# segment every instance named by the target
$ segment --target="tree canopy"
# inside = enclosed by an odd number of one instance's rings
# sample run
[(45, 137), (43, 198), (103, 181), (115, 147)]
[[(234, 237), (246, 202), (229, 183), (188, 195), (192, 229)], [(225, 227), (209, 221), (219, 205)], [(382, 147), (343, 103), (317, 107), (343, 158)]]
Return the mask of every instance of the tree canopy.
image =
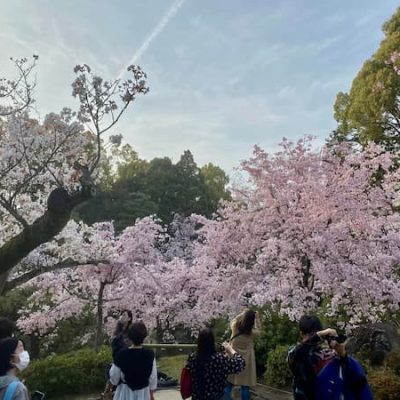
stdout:
[(186, 150), (175, 165), (169, 157), (157, 158), (150, 161), (141, 160), (136, 153), (129, 145), (124, 145), (118, 153), (114, 154), (114, 158), (120, 161), (112, 184), (93, 199), (82, 205), (77, 212), (77, 218), (81, 219), (90, 224), (107, 220), (113, 220), (116, 230), (120, 232), (128, 226), (133, 224), (136, 218), (142, 218), (149, 215), (156, 215), (163, 223), (168, 224), (173, 220), (175, 214), (183, 216), (188, 216), (193, 213), (210, 217), (218, 208), (220, 201), (230, 199), (230, 194), (227, 188), (230, 179), (221, 168), (210, 163), (199, 169), (191, 152)]
[[(33, 91), (35, 84), (31, 79), (31, 74), (36, 65), (36, 55), (31, 63), (28, 59), (14, 61), (19, 77), (15, 80), (1, 79), (0, 84), (0, 116), (1, 120), (0, 133), (0, 220), (1, 224), (0, 247), (0, 294), (4, 289), (10, 272), (30, 253), (45, 243), (51, 241), (65, 226), (70, 219), (72, 210), (77, 206), (95, 195), (99, 191), (97, 187), (99, 168), (102, 163), (102, 136), (117, 123), (122, 115), (137, 96), (149, 92), (146, 83), (146, 75), (138, 66), (130, 66), (128, 70), (132, 77), (126, 81), (116, 80), (107, 81), (94, 74), (88, 65), (79, 65), (74, 68), (76, 78), (72, 84), (72, 95), (80, 101), (77, 112), (65, 108), (59, 113), (49, 113), (42, 121), (32, 117)], [(84, 129), (84, 123), (89, 130)]]
[(400, 52), (400, 7), (391, 18), (382, 26), (385, 36), (376, 52), (364, 64), (352, 83), (349, 93), (339, 92), (334, 107), (334, 116), (339, 124), (331, 139), (342, 141), (349, 141), (365, 146), (371, 141), (382, 145), (389, 150), (399, 149), (400, 143), (400, 106), (399, 102), (400, 88)]

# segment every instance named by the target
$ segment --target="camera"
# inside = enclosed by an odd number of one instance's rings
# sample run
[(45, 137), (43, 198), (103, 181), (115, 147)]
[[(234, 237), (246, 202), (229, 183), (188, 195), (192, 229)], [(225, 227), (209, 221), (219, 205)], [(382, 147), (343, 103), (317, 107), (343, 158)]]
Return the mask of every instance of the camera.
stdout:
[(347, 339), (347, 336), (342, 334), (341, 334), (337, 336), (327, 336), (326, 339), (329, 345), (332, 341), (335, 341), (340, 344), (344, 343)]

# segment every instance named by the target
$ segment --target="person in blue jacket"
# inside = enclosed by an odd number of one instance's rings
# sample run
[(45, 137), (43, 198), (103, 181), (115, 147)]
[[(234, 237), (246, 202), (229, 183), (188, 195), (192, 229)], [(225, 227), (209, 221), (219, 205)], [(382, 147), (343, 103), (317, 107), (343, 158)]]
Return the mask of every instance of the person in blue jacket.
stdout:
[[(289, 350), (288, 357), (289, 367), (293, 374), (293, 396), (295, 400), (373, 400), (372, 394), (367, 381), (365, 372), (357, 360), (347, 355), (345, 343), (337, 334), (336, 330), (329, 328), (324, 330), (320, 321), (315, 315), (305, 315), (300, 318), (299, 326), (302, 342)], [(325, 339), (328, 343), (328, 347), (321, 346)]]

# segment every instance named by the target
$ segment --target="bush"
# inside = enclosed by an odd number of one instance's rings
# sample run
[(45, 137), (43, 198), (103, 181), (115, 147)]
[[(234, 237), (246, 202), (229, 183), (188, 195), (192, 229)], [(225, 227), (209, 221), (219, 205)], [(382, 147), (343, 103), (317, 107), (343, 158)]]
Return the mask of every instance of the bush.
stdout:
[(368, 380), (374, 395), (375, 400), (398, 400), (400, 395), (400, 378), (395, 374), (391, 371), (385, 370), (379, 370), (371, 371), (368, 376)]
[(396, 375), (400, 376), (400, 350), (396, 350), (389, 353), (386, 359), (386, 367), (392, 370)]
[(23, 372), (22, 377), (30, 391), (39, 390), (46, 393), (47, 397), (64, 394), (87, 393), (99, 390), (99, 392), (104, 388), (106, 380), (107, 365), (111, 363), (111, 352), (109, 348), (104, 347), (97, 355), (92, 349), (84, 349), (61, 355), (51, 356), (41, 360), (33, 361), (27, 370)]
[(287, 358), (288, 346), (282, 345), (277, 347), (272, 351), (271, 351), (268, 357), (266, 365), (266, 371), (264, 376), (266, 383), (272, 386), (280, 388), (284, 388), (290, 385), (292, 378), (292, 374), (288, 367)]
[(288, 317), (279, 315), (276, 311), (266, 309), (262, 314), (262, 322), (261, 333), (256, 343), (255, 347), (257, 366), (257, 370), (261, 376), (263, 372), (270, 353), (272, 351), (278, 346), (283, 345), (287, 346), (297, 344), (299, 337), (299, 332), (297, 323), (290, 321)]

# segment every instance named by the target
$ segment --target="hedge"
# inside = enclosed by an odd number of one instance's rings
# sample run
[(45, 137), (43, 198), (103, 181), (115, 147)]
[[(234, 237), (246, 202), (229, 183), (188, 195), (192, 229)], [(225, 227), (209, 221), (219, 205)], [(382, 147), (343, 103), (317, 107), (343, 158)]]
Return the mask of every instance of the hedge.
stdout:
[(23, 372), (22, 377), (26, 385), (31, 392), (38, 390), (46, 393), (47, 398), (68, 394), (91, 393), (97, 391), (101, 392), (105, 385), (106, 379), (107, 368), (111, 361), (111, 353), (110, 348), (103, 347), (100, 352), (96, 354), (93, 349), (84, 349), (61, 355), (50, 356), (41, 360), (33, 361), (27, 369)]
[(288, 346), (280, 345), (270, 352), (266, 364), (266, 371), (264, 377), (267, 384), (279, 388), (285, 388), (289, 386), (292, 380), (292, 374), (288, 366), (287, 360)]

